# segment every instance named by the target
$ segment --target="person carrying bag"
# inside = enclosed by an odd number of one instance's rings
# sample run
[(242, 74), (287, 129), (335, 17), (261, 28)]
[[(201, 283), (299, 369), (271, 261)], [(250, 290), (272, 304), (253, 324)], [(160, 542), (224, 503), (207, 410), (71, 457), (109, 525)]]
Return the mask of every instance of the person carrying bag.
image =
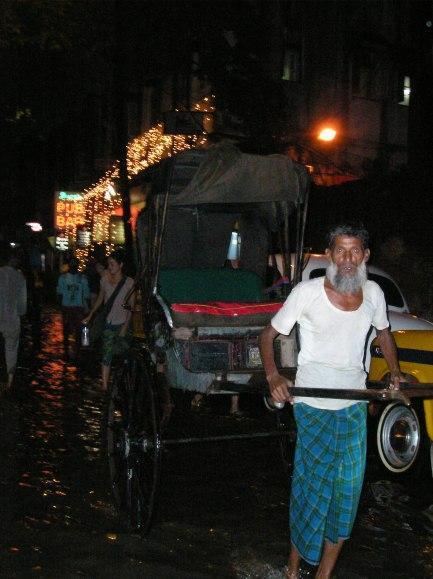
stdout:
[[(134, 296), (132, 291), (134, 284), (133, 279), (123, 274), (124, 256), (123, 251), (117, 250), (108, 257), (107, 275), (101, 279), (100, 292), (90, 313), (82, 322), (87, 325), (95, 315), (95, 320), (90, 329), (90, 343), (94, 344), (97, 339), (102, 336), (102, 390), (107, 391), (112, 359), (116, 355), (124, 354), (129, 348), (132, 338), (132, 333), (130, 329), (131, 314), (134, 304)], [(128, 297), (128, 309), (122, 307)]]
[(106, 322), (107, 317), (111, 311), (115, 300), (118, 294), (125, 283), (127, 279), (125, 275), (117, 285), (107, 302), (102, 306), (100, 305), (97, 311), (93, 314), (91, 319), (89, 322), (89, 340), (91, 346), (95, 346), (99, 341), (102, 338)]

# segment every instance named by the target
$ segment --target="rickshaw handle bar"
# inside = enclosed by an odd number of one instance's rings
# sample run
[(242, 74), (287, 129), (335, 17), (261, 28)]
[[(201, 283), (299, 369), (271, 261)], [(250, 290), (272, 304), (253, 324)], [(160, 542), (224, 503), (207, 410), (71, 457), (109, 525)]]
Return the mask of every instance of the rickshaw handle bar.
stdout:
[[(366, 389), (339, 389), (317, 388), (307, 388), (295, 386), (288, 388), (290, 395), (294, 396), (309, 397), (343, 399), (365, 401), (377, 400), (386, 401), (399, 401), (410, 407), (412, 398), (433, 398), (433, 383), (416, 384), (405, 382), (401, 382), (399, 390), (393, 390), (389, 389), (389, 383), (383, 382), (370, 381), (367, 385), (376, 387), (369, 387)], [(264, 394), (269, 394), (269, 389), (264, 384), (255, 389), (255, 387), (243, 384), (238, 384), (226, 381), (218, 381), (218, 388), (214, 393), (221, 391), (228, 392), (232, 391), (241, 393), (258, 391)]]
[(387, 384), (383, 382), (369, 382), (370, 385), (381, 386), (383, 388), (369, 388), (361, 390), (353, 389), (334, 389), (293, 387), (289, 388), (290, 394), (294, 396), (344, 399), (364, 401), (378, 400), (387, 401), (399, 401), (408, 406), (411, 406), (411, 398), (433, 398), (433, 384), (416, 384), (416, 386), (410, 383), (402, 382), (399, 390), (389, 389)]

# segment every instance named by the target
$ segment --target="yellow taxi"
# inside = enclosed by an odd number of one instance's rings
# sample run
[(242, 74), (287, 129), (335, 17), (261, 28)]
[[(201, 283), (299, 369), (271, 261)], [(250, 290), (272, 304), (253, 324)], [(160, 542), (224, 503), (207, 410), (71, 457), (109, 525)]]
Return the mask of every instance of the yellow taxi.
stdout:
[[(381, 461), (388, 470), (395, 473), (402, 473), (421, 465), (427, 465), (433, 477), (433, 398), (412, 399), (410, 407), (399, 401), (394, 401), (388, 404), (378, 403), (372, 403), (370, 407), (370, 414), (378, 416), (376, 436), (377, 449)], [(433, 330), (400, 330), (393, 333), (397, 345), (401, 371), (406, 375), (407, 381), (414, 384), (433, 384)], [(369, 375), (369, 381), (386, 381), (388, 371), (387, 366), (377, 342), (373, 341), (370, 348), (371, 360)]]

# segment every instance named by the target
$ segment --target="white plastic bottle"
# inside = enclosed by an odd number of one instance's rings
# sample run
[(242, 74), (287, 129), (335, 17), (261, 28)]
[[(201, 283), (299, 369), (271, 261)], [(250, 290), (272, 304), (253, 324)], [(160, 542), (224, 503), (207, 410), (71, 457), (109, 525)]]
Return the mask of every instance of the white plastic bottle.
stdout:
[(90, 333), (89, 326), (87, 325), (83, 325), (82, 329), (81, 338), (81, 344), (83, 347), (87, 347), (90, 346)]

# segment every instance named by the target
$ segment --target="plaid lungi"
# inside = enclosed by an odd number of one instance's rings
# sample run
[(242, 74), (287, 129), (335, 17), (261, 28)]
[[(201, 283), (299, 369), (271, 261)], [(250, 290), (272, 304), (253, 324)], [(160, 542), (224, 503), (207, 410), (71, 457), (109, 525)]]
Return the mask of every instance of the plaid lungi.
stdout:
[(297, 438), (290, 503), (290, 524), (291, 540), (303, 559), (312, 564), (318, 564), (325, 539), (336, 544), (339, 539), (346, 539), (350, 536), (357, 510), (364, 477), (366, 454), (366, 403), (358, 403), (340, 410), (325, 410), (314, 408), (303, 403), (298, 403), (293, 406), (297, 425)]

